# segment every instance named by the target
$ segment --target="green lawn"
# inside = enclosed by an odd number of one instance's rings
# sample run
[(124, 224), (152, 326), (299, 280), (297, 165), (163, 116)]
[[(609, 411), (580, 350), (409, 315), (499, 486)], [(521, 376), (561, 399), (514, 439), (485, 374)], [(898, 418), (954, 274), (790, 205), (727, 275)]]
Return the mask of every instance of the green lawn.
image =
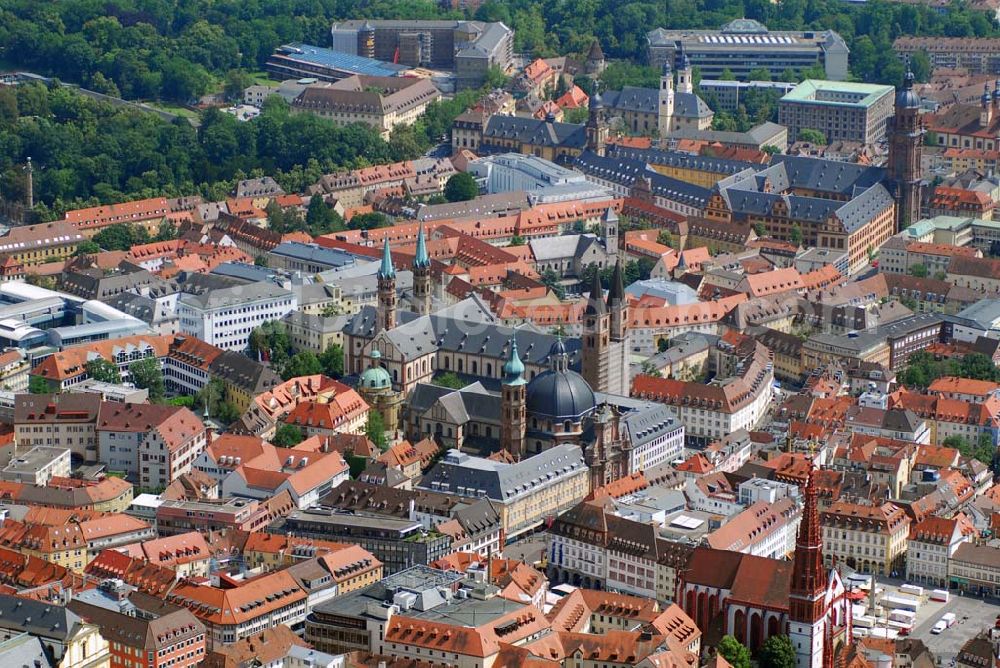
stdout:
[(178, 105), (166, 102), (158, 101), (160, 102), (147, 102), (146, 104), (151, 107), (159, 109), (182, 117), (194, 119), (199, 118), (199, 113)]
[(268, 73), (261, 71), (254, 71), (249, 73), (256, 83), (260, 85), (272, 85), (276, 83), (274, 80), (269, 77)]

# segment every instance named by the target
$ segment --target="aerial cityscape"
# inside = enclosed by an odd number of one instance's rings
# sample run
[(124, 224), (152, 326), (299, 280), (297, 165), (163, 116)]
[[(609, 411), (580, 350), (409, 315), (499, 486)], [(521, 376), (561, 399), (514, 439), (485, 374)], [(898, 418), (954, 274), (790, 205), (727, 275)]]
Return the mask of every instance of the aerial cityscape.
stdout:
[(636, 0), (622, 4), (601, 0), (0, 0), (0, 668), (1000, 668), (1000, 0)]

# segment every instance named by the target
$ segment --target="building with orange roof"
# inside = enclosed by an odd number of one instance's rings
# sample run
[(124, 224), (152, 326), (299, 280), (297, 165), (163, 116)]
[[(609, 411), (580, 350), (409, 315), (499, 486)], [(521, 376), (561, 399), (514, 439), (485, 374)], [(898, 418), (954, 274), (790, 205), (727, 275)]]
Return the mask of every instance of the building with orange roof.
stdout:
[(67, 211), (63, 218), (90, 239), (108, 225), (123, 224), (139, 225), (146, 228), (147, 232), (155, 232), (161, 222), (170, 212), (170, 207), (166, 198), (160, 197)]
[(748, 299), (745, 294), (740, 294), (721, 298), (715, 301), (657, 307), (634, 308), (629, 310), (629, 322), (630, 342), (637, 352), (650, 355), (655, 354), (661, 340), (668, 341), (686, 332), (716, 334), (724, 317), (738, 305)]
[(87, 361), (95, 356), (116, 364), (123, 382), (128, 380), (129, 376), (128, 366), (134, 361), (148, 357), (153, 357), (159, 360), (164, 358), (175, 341), (175, 335), (136, 335), (101, 341), (96, 341), (74, 346), (52, 354), (32, 369), (31, 376), (42, 379), (54, 390), (64, 390), (88, 378), (86, 367)]
[(582, 89), (574, 85), (555, 101), (558, 106), (563, 110), (585, 108), (589, 107), (589, 97)]
[(300, 403), (307, 402), (326, 401), (345, 386), (321, 374), (293, 378), (253, 398), (250, 405), (240, 418), (236, 428), (236, 432), (257, 436), (267, 440), (274, 436), (278, 423), (285, 417)]
[(728, 520), (721, 527), (705, 536), (709, 546), (716, 549), (734, 551), (752, 555), (776, 559), (784, 559), (794, 551), (795, 539), (801, 519), (802, 510), (797, 500), (786, 497), (773, 503), (758, 501)]
[(825, 563), (829, 566), (836, 562), (842, 562), (863, 572), (887, 576), (894, 572), (899, 573), (904, 572), (911, 520), (901, 508), (891, 503), (873, 506), (843, 501), (837, 501), (821, 514), (820, 519), (823, 534)]
[(242, 549), (244, 560), (252, 568), (262, 567), (266, 570), (275, 570), (312, 557), (335, 553), (348, 547), (349, 544), (325, 540), (265, 532), (253, 532), (248, 535)]
[(801, 290), (805, 288), (799, 273), (793, 266), (757, 274), (747, 274), (735, 289), (746, 293), (752, 297), (759, 297)]
[[(79, 572), (103, 549), (155, 538), (156, 531), (145, 522), (124, 514), (110, 514), (52, 526), (43, 524), (23, 522), (7, 519), (0, 527), (0, 545)], [(50, 512), (56, 509), (45, 509)]]
[(202, 420), (187, 408), (164, 405), (102, 402), (96, 426), (98, 458), (115, 471), (120, 471), (137, 480), (143, 489), (163, 489), (180, 476), (191, 470), (194, 461), (206, 446), (206, 431)]
[(942, 376), (932, 381), (927, 389), (928, 393), (937, 395), (945, 398), (973, 403), (981, 403), (1000, 390), (1000, 383), (952, 376)]
[(979, 443), (981, 438), (986, 438), (995, 446), (997, 442), (997, 430), (1000, 425), (1000, 397), (991, 395), (981, 403), (976, 403), (930, 395), (923, 395), (912, 392), (900, 392), (892, 396), (892, 406), (909, 410), (926, 421), (930, 430), (930, 444), (941, 445), (949, 436), (958, 436), (972, 443)]
[(23, 485), (9, 496), (14, 502), (27, 505), (114, 513), (123, 512), (130, 506), (133, 499), (133, 485), (124, 479), (113, 476), (107, 476), (97, 480), (85, 480), (76, 478), (60, 477), (52, 477), (45, 486)]
[(932, 191), (926, 207), (929, 217), (941, 215), (974, 217), (983, 220), (992, 220), (993, 212), (997, 204), (988, 193), (961, 188), (938, 185)]
[(976, 529), (964, 514), (960, 513), (952, 518), (932, 516), (911, 525), (906, 554), (906, 579), (911, 582), (947, 587), (949, 580), (948, 564), (951, 558), (961, 544), (972, 541), (977, 535)]
[(341, 433), (359, 434), (364, 433), (369, 411), (368, 403), (352, 388), (336, 381), (330, 381), (330, 395), (319, 400), (299, 402), (284, 418), (284, 422), (298, 427), (306, 436), (331, 436)]
[(261, 462), (257, 464), (244, 464), (239, 466), (222, 480), (222, 494), (224, 498), (234, 497), (264, 500), (288, 491), (296, 507), (302, 509), (316, 505), (322, 497), (349, 477), (349, 466), (338, 451), (322, 452), (301, 451), (293, 448), (287, 448), (275, 453), (280, 462), (277, 466), (266, 466)]
[(181, 582), (163, 598), (166, 602), (188, 609), (206, 626), (209, 648), (230, 643), (279, 625), (294, 626), (305, 619), (307, 594), (287, 571), (277, 571), (242, 581), (230, 581), (225, 588)]
[(735, 373), (730, 376), (722, 366), (716, 369), (720, 378), (726, 378), (725, 383), (707, 384), (655, 377), (641, 374), (633, 379), (631, 396), (665, 403), (676, 411), (679, 421), (684, 424), (686, 438), (708, 442), (720, 439), (741, 429), (752, 431), (763, 417), (770, 402), (773, 379), (773, 367), (770, 351), (760, 343), (751, 340), (750, 344), (741, 348), (715, 351), (716, 357), (722, 360), (731, 359), (731, 367)]
[(142, 559), (162, 567), (171, 569), (180, 577), (208, 577), (212, 551), (203, 535), (196, 531), (189, 532), (122, 546), (115, 549), (137, 559)]

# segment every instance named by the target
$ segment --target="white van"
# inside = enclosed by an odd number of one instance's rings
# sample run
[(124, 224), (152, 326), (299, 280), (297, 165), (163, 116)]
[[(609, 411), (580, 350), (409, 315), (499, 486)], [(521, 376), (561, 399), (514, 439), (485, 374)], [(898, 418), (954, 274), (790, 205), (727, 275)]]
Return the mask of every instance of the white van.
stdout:
[(947, 622), (941, 620), (936, 623), (929, 632), (936, 635), (942, 633), (947, 627)]

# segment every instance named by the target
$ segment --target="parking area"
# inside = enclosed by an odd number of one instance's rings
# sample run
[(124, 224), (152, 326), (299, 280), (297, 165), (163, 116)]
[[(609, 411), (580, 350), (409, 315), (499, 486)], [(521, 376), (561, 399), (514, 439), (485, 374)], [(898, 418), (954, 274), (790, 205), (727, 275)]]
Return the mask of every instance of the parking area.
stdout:
[[(985, 600), (978, 598), (959, 596), (953, 592), (950, 601), (946, 603), (927, 601), (920, 607), (911, 637), (922, 640), (939, 659), (941, 666), (949, 666), (963, 644), (970, 638), (985, 628), (993, 625), (995, 619), (1000, 612), (1000, 606), (996, 600)], [(930, 632), (935, 623), (947, 612), (955, 613), (957, 620), (953, 626), (936, 635)]]

